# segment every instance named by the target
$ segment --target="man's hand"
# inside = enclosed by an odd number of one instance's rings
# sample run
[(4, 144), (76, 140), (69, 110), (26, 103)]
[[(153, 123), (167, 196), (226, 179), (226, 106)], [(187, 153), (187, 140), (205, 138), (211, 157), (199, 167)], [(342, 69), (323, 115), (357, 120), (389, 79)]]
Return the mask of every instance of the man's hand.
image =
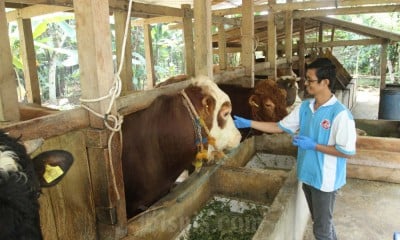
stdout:
[(236, 128), (240, 129), (241, 128), (250, 128), (251, 126), (251, 120), (243, 118), (240, 117), (235, 115), (234, 118), (234, 123), (236, 127)]
[(294, 145), (306, 150), (315, 150), (316, 148), (317, 143), (312, 139), (310, 137), (302, 136), (295, 136), (292, 143)]

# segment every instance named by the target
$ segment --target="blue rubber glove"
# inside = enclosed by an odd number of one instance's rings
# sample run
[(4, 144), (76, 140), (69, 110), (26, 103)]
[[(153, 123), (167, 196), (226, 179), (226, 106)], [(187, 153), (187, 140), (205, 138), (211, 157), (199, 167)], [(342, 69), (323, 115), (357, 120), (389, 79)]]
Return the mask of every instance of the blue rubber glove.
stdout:
[(240, 129), (241, 128), (250, 128), (251, 126), (251, 120), (240, 117), (235, 115), (234, 118), (234, 123), (236, 127), (236, 128)]
[(312, 139), (310, 137), (302, 136), (296, 136), (293, 138), (293, 142), (292, 142), (294, 146), (297, 146), (303, 149), (308, 150), (315, 150), (316, 148), (317, 143)]

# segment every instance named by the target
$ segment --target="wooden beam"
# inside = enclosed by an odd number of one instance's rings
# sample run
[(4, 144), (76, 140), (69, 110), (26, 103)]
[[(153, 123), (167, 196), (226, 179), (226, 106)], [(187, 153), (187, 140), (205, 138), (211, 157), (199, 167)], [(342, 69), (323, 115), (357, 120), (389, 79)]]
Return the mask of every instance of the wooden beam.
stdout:
[[(309, 9), (319, 9), (323, 10), (331, 8), (348, 7), (352, 7), (356, 8), (365, 6), (372, 7), (369, 5), (377, 5), (377, 7), (384, 5), (388, 5), (399, 4), (400, 2), (399, 0), (385, 0), (381, 1), (373, 0), (339, 0), (341, 1), (333, 0), (325, 0), (323, 1), (309, 1), (286, 3), (277, 3), (260, 5), (256, 5), (254, 9), (255, 12), (272, 11), (276, 12), (285, 11), (293, 11)], [(237, 8), (232, 8), (217, 10), (213, 10), (213, 15), (229, 15), (240, 14), (242, 10), (240, 9), (243, 7), (235, 7)], [(300, 18), (298, 15), (296, 18)], [(304, 17), (309, 17), (307, 16), (301, 16)]]
[[(123, 57), (123, 64), (120, 75), (121, 80), (122, 84), (121, 94), (124, 94), (129, 91), (133, 89), (133, 84), (132, 80), (133, 76), (132, 63), (132, 47), (131, 32), (131, 28), (130, 21), (128, 21), (129, 26), (128, 27), (127, 36), (126, 40), (125, 53)], [(127, 12), (116, 11), (114, 12), (115, 24), (115, 33), (117, 64), (119, 68), (121, 61), (121, 57), (124, 38), (126, 24)]]
[(17, 23), (18, 21), (18, 27), (20, 39), (21, 56), (23, 64), (24, 77), (25, 81), (25, 86), (27, 93), (27, 101), (30, 103), (35, 103), (41, 106), (41, 98), (40, 91), (39, 82), (36, 64), (36, 55), (34, 45), (34, 41), (32, 32), (31, 19), (24, 19), (18, 18)]
[(7, 20), (8, 22), (15, 21), (19, 18), (25, 19), (29, 19), (34, 17), (37, 16), (59, 12), (71, 11), (74, 8), (70, 7), (58, 6), (51, 5), (37, 4), (38, 5), (34, 5), (20, 9), (15, 10), (7, 12)]
[(254, 6), (254, 0), (243, 0), (242, 2), (243, 6), (242, 11), (243, 9), (242, 16), (242, 23), (241, 30), (242, 34), (241, 38), (242, 48), (240, 59), (241, 57), (241, 64), (245, 69), (245, 76), (250, 78), (249, 87), (254, 87), (254, 10), (253, 12)]
[(165, 23), (178, 22), (178, 23), (182, 22), (182, 17), (168, 16), (163, 16), (161, 17), (156, 17), (144, 19), (140, 19), (134, 20), (131, 22), (132, 26), (139, 26), (141, 27), (147, 24), (154, 24)]
[(396, 4), (396, 5), (374, 6), (367, 6), (363, 7), (363, 6), (354, 7), (332, 8), (328, 9), (308, 10), (297, 10), (293, 12), (293, 19), (308, 18), (323, 16), (334, 15), (345, 15), (360, 14), (364, 14), (392, 12), (399, 12), (400, 10), (400, 5)]
[(383, 44), (381, 43), (385, 40), (380, 38), (375, 38), (374, 39), (370, 39), (350, 40), (342, 40), (330, 42), (322, 42), (306, 43), (305, 46), (307, 48), (313, 48), (315, 47), (320, 48), (329, 47), (346, 46), (365, 45), (370, 45)]
[(213, 73), (212, 71), (213, 67), (212, 55), (211, 26), (211, 1), (198, 0), (194, 0), (194, 13), (195, 25), (194, 29), (195, 35), (194, 39), (195, 45), (195, 76), (203, 75), (208, 77), (212, 79)]
[(4, 34), (0, 34), (0, 99), (0, 121), (17, 121), (20, 117), (18, 105), (18, 99), (16, 87), (16, 83), (17, 79), (13, 68), (12, 61), (12, 56), (10, 46), (10, 42), (8, 34), (8, 28), (7, 24), (5, 6), (4, 1), (0, 1), (0, 31)]
[(184, 55), (185, 53), (185, 64), (186, 74), (190, 76), (194, 76), (195, 72), (195, 62), (193, 57), (194, 55), (193, 31), (193, 21), (192, 23), (193, 13), (190, 4), (185, 4), (181, 6), (184, 13), (183, 22), (183, 32), (185, 48)]
[(400, 41), (400, 34), (398, 34), (370, 27), (341, 20), (328, 17), (315, 17), (317, 18), (313, 18), (313, 19), (332, 25), (340, 28), (346, 30), (360, 34), (368, 36), (370, 36), (378, 38), (384, 38), (389, 39), (393, 41)]
[(145, 49), (146, 69), (146, 76), (147, 76), (144, 90), (148, 89), (152, 89), (155, 85), (155, 72), (154, 68), (153, 51), (151, 33), (151, 25), (147, 24), (145, 25), (144, 26), (144, 43)]
[(63, 111), (45, 116), (22, 122), (15, 123), (0, 127), (5, 131), (9, 132), (11, 136), (20, 137), (22, 141), (40, 138), (48, 139), (49, 138), (62, 135), (72, 131), (87, 128), (89, 125), (89, 119), (87, 110), (80, 108), (71, 110)]

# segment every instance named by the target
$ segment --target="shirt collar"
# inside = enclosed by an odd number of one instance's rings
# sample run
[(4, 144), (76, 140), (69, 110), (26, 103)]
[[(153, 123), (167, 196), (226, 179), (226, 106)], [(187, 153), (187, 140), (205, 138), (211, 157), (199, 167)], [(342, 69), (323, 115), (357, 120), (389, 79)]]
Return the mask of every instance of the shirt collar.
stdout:
[[(327, 102), (322, 105), (321, 106), (321, 107), (333, 105), (334, 104), (338, 101), (335, 95), (333, 93), (332, 96)], [(316, 98), (314, 98), (310, 100), (310, 105), (309, 105), (311, 109), (314, 109), (315, 99)]]

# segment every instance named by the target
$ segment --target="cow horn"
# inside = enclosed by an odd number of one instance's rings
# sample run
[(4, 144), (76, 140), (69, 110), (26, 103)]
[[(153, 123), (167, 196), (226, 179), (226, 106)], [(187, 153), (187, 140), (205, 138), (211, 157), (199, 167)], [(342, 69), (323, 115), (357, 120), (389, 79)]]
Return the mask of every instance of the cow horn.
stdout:
[(28, 154), (30, 154), (34, 152), (36, 150), (44, 143), (44, 139), (42, 138), (37, 138), (39, 139), (28, 140), (23, 142), (23, 144), (25, 147)]

